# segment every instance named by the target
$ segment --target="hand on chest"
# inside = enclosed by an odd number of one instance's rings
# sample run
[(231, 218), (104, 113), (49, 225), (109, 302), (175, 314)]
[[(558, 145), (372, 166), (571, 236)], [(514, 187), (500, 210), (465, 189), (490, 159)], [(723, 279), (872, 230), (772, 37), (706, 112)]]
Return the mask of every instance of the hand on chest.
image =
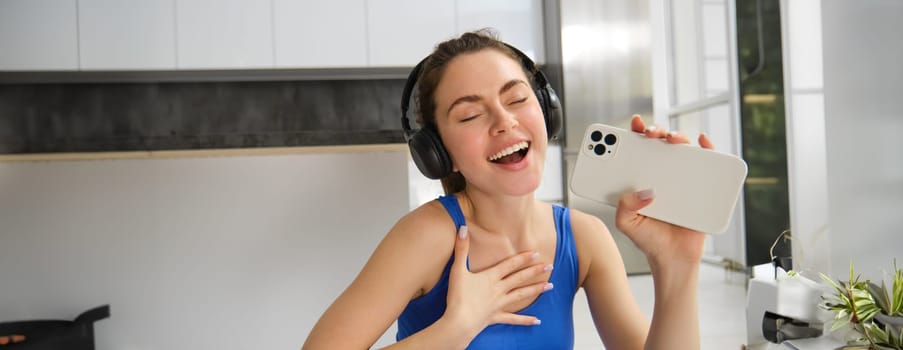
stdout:
[[(512, 235), (489, 232), (472, 225), (468, 227), (471, 235), (471, 244), (469, 258), (469, 270), (474, 273), (483, 271), (504, 262), (507, 258), (523, 252), (538, 252), (539, 256), (535, 261), (524, 267), (526, 269), (540, 265), (544, 268), (549, 265), (553, 268), (539, 275), (535, 275), (517, 283), (520, 288), (550, 281), (554, 267), (556, 252), (557, 234), (553, 225), (547, 229), (542, 230), (533, 235), (522, 235), (516, 239), (512, 239)], [(534, 302), (538, 298), (534, 297), (510, 305), (505, 311), (512, 312), (522, 310)], [(518, 269), (510, 275), (516, 274), (523, 269)]]

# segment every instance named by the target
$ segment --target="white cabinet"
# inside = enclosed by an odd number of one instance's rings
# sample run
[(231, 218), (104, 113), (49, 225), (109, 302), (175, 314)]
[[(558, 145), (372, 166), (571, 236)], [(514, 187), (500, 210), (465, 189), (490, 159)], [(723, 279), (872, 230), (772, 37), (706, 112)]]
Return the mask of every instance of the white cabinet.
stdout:
[(538, 63), (544, 62), (543, 21), (542, 0), (457, 0), (457, 17), (456, 30), (460, 33), (488, 27), (496, 30), (501, 40), (519, 49)]
[(0, 70), (15, 71), (42, 70), (78, 70), (77, 19), (76, 0), (1, 0), (0, 5)]
[(275, 66), (281, 68), (356, 67), (367, 67), (367, 27), (366, 0), (335, 0), (319, 2), (292, 0), (274, 0), (274, 20)]
[(78, 26), (80, 65), (82, 70), (129, 70), (176, 69), (175, 38), (175, 5), (173, 1), (117, 0), (78, 0)]
[(44, 70), (165, 70), (380, 67), (411, 67), (432, 51), (436, 44), (467, 31), (488, 27), (497, 29), (501, 39), (517, 47), (542, 64), (544, 58), (542, 0), (336, 0), (317, 2), (296, 0), (0, 0), (0, 70), (11, 71)]
[(223, 69), (272, 68), (274, 64), (272, 5), (271, 1), (243, 0), (176, 0), (176, 16), (177, 64), (179, 69)]
[(434, 46), (441, 41), (451, 38), (456, 34), (455, 21), (455, 0), (422, 1), (418, 0), (369, 0), (367, 8), (368, 12), (369, 62), (370, 66), (392, 66), (409, 67), (414, 65), (431, 52)]

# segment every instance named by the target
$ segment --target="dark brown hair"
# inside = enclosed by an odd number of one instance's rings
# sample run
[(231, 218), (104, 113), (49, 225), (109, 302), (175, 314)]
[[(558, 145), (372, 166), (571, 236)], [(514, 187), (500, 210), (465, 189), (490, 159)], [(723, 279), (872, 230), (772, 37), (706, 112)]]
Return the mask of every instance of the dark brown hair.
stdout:
[[(520, 57), (504, 43), (499, 40), (496, 33), (490, 29), (482, 29), (476, 31), (464, 33), (459, 37), (448, 40), (438, 44), (433, 52), (425, 61), (417, 81), (417, 97), (415, 103), (417, 107), (417, 121), (421, 127), (433, 129), (439, 135), (436, 119), (436, 109), (435, 90), (443, 75), (445, 69), (451, 60), (461, 54), (472, 53), (487, 49), (494, 49), (512, 58), (517, 62), (521, 63)], [(466, 180), (460, 172), (453, 172), (440, 180), (446, 195), (462, 191), (466, 188)], [(527, 72), (524, 67), (526, 76), (531, 76), (532, 72)]]

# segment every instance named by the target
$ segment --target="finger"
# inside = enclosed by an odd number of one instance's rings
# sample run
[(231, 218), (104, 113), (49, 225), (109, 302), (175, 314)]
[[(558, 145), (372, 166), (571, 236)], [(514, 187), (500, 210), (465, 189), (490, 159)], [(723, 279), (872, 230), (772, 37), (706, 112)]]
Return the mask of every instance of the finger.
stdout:
[(534, 298), (542, 293), (550, 290), (554, 288), (554, 286), (551, 282), (543, 282), (535, 283), (522, 287), (511, 290), (502, 301), (507, 305), (509, 305), (520, 301)]
[(645, 128), (644, 132), (647, 137), (652, 138), (665, 138), (668, 134), (667, 130), (664, 129), (657, 125), (650, 125)]
[(539, 258), (539, 252), (524, 252), (508, 258), (500, 262), (491, 268), (498, 279), (502, 279), (519, 270), (531, 263), (535, 261)]
[(703, 148), (714, 150), (715, 148), (714, 144), (710, 139), (705, 133), (701, 133), (698, 138), (698, 141), (699, 145)]
[(551, 271), (553, 269), (553, 265), (549, 264), (535, 264), (535, 265), (524, 268), (509, 275), (502, 280), (506, 289), (511, 289), (525, 285), (528, 282), (534, 280), (535, 277)]
[(469, 271), (467, 264), (467, 262), (469, 251), (469, 233), (466, 225), (462, 225), (459, 229), (455, 243), (454, 252), (454, 261), (452, 270), (456, 271), (465, 272)]
[(667, 142), (673, 144), (690, 144), (689, 140), (683, 133), (675, 131), (670, 131), (672, 132), (667, 133), (666, 138)]
[(0, 345), (7, 345), (10, 341), (9, 337), (7, 336), (0, 336)]
[(632, 117), (631, 122), (631, 129), (632, 131), (641, 133), (645, 132), (646, 127), (645, 123), (642, 119), (638, 114), (634, 114)]
[(638, 216), (638, 211), (650, 204), (653, 201), (655, 194), (653, 189), (647, 189), (636, 192), (628, 192), (621, 195), (616, 211), (616, 220), (618, 224), (624, 223), (627, 220), (633, 220)]
[(635, 192), (626, 192), (621, 195), (618, 207), (628, 211), (635, 212), (645, 207), (652, 202), (655, 196), (655, 192), (654, 189), (645, 189)]
[(17, 335), (12, 335), (12, 343), (15, 343), (24, 342), (26, 338), (24, 335), (20, 335), (16, 334)]
[(537, 318), (533, 316), (515, 314), (513, 313), (504, 313), (506, 314), (501, 314), (494, 318), (493, 323), (501, 324), (520, 325), (525, 326), (538, 325), (542, 322)]

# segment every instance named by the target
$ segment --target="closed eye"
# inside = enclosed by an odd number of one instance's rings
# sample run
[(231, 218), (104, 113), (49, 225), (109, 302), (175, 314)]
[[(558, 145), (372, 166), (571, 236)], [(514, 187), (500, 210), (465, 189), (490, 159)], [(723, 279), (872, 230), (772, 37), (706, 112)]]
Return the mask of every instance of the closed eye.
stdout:
[(459, 122), (463, 123), (466, 122), (473, 120), (480, 116), (481, 115), (473, 115), (475, 116), (468, 117), (460, 120)]
[(520, 99), (512, 101), (510, 104), (517, 104), (525, 102), (527, 99), (527, 97), (525, 97)]

